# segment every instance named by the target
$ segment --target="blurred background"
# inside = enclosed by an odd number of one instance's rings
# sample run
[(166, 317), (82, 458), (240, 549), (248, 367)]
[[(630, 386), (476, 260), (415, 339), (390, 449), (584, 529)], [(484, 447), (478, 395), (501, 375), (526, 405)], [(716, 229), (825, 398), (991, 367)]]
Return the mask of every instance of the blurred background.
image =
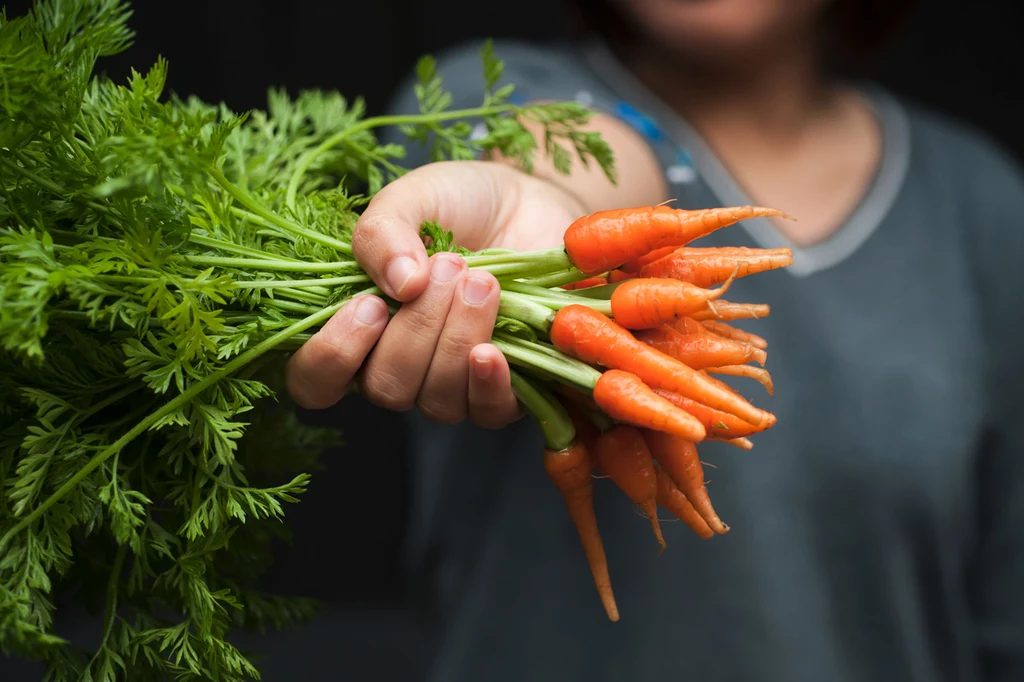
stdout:
[[(159, 54), (170, 60), (169, 90), (222, 102), (236, 110), (264, 106), (267, 87), (338, 89), (348, 97), (363, 96), (371, 114), (383, 112), (400, 79), (407, 75), (417, 58), (471, 40), (508, 37), (542, 42), (560, 39), (566, 32), (567, 16), (557, 0), (523, 0), (498, 6), (473, 0), (439, 0), (418, 4), (397, 0), (294, 0), (290, 2), (211, 0), (137, 0), (132, 23), (139, 36), (133, 49), (105, 63), (110, 75), (126, 74), (130, 66), (145, 70)], [(305, 416), (309, 422), (334, 425), (343, 431), (347, 447), (327, 452), (304, 500), (287, 511), (295, 542), (280, 552), (269, 580), (269, 589), (321, 599), (325, 605), (317, 627), (245, 641), (263, 655), (264, 679), (273, 682), (296, 679), (382, 681), (414, 679), (420, 657), (429, 650), (430, 623), (417, 618), (401, 572), (400, 553), (407, 512), (406, 449), (401, 416), (378, 410), (354, 396), (333, 410)], [(921, 2), (913, 20), (898, 39), (871, 64), (870, 76), (897, 93), (984, 129), (1024, 160), (1024, 129), (1018, 124), (1024, 93), (1017, 85), (1018, 24), (1010, 18), (1014, 3), (980, 0), (970, 4), (948, 0)], [(40, 674), (7, 659), (0, 659), (0, 682), (38, 680)], [(8, 15), (23, 13), (30, 2), (7, 2)], [(391, 494), (384, 504), (370, 493), (383, 487)], [(324, 676), (326, 661), (345, 668)], [(363, 485), (369, 478), (384, 482), (382, 486)]]

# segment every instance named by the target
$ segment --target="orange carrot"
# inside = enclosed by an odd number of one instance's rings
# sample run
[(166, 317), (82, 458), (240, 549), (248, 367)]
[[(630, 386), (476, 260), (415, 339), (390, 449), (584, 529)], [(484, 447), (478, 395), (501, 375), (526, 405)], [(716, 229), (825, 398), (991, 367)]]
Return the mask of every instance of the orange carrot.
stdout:
[(709, 320), (718, 320), (722, 321), (753, 318), (754, 319), (768, 317), (770, 313), (770, 306), (766, 304), (738, 303), (717, 299), (714, 305), (714, 311), (710, 308), (693, 313), (690, 317), (696, 321)]
[(669, 246), (683, 246), (701, 237), (745, 219), (764, 216), (786, 216), (783, 212), (776, 209), (752, 206), (713, 208), (694, 211), (675, 209), (663, 205), (602, 211), (579, 218), (570, 225), (563, 237), (566, 252), (574, 266), (589, 276), (609, 271), (658, 249)]
[(562, 308), (556, 313), (550, 327), (550, 340), (557, 349), (588, 364), (623, 370), (634, 374), (649, 387), (674, 392), (711, 407), (736, 416), (757, 427), (770, 415), (754, 406), (730, 389), (723, 389), (714, 380), (667, 355), (640, 342), (625, 329), (601, 313), (583, 305), (573, 304)]
[(706, 288), (722, 283), (734, 274), (738, 278), (792, 265), (792, 253), (789, 248), (767, 249), (756, 249), (744, 247), (726, 247), (700, 248), (680, 247), (669, 254), (642, 267), (639, 272), (640, 277), (671, 278), (692, 283), (700, 287)]
[(658, 542), (663, 550), (666, 546), (657, 516), (657, 485), (656, 474), (651, 453), (640, 431), (632, 426), (620, 424), (605, 432), (598, 438), (595, 456), (595, 465), (604, 473), (650, 518), (653, 531)]
[(562, 289), (567, 290), (573, 290), (584, 289), (596, 286), (600, 286), (608, 283), (608, 278), (604, 276), (595, 276), (582, 280), (565, 284), (561, 286)]
[(754, 445), (752, 441), (748, 438), (743, 437), (741, 438), (734, 438), (726, 439), (710, 438), (707, 440), (721, 440), (726, 443), (733, 445), (747, 451), (752, 450)]
[(765, 431), (775, 425), (777, 419), (773, 414), (766, 412), (763, 423), (755, 426), (731, 414), (707, 406), (680, 394), (671, 391), (655, 388), (654, 392), (668, 400), (678, 407), (688, 412), (697, 418), (705, 428), (708, 439), (721, 439), (725, 440), (744, 437)]
[(594, 387), (593, 396), (598, 407), (610, 418), (630, 425), (663, 431), (696, 441), (703, 440), (706, 434), (704, 427), (696, 417), (677, 407), (656, 393), (635, 375), (621, 370), (612, 369), (604, 371)]
[(766, 352), (751, 345), (719, 337), (708, 332), (698, 323), (693, 323), (703, 331), (697, 333), (689, 334), (680, 333), (677, 328), (666, 325), (657, 328), (637, 331), (635, 335), (637, 339), (656, 349), (669, 355), (695, 369), (717, 366), (738, 365), (753, 361), (763, 366), (766, 360)]
[(674, 483), (665, 471), (662, 469), (657, 471), (657, 503), (689, 526), (701, 539), (709, 539), (716, 534), (698, 513), (690, 502)]
[(615, 283), (624, 281), (635, 278), (636, 274), (626, 272), (620, 269), (616, 269), (611, 271), (608, 276), (608, 283)]
[(764, 368), (741, 364), (733, 364), (724, 366), (712, 366), (702, 367), (703, 371), (713, 374), (737, 376), (751, 378), (762, 384), (765, 388), (769, 395), (773, 395), (774, 391), (773, 382), (770, 373)]
[(766, 340), (759, 336), (734, 327), (724, 322), (713, 320), (705, 320), (701, 322), (709, 331), (720, 336), (738, 341), (749, 343), (760, 349), (766, 349), (768, 344)]
[(600, 598), (610, 621), (619, 621), (619, 615), (611, 585), (606, 556), (597, 524), (593, 503), (593, 487), (591, 474), (593, 466), (593, 454), (583, 443), (577, 442), (570, 449), (558, 452), (546, 448), (543, 453), (543, 462), (546, 473), (561, 493), (581, 541)]
[(705, 289), (689, 283), (665, 278), (645, 278), (626, 281), (616, 288), (611, 297), (612, 312), (616, 322), (627, 329), (643, 329), (656, 327), (679, 318), (707, 308), (711, 302), (723, 295), (731, 284), (731, 280), (716, 289)]
[(676, 485), (683, 493), (712, 530), (719, 534), (728, 533), (729, 527), (721, 521), (712, 504), (705, 485), (703, 469), (695, 443), (668, 434), (647, 430), (642, 435), (653, 456)]
[(672, 253), (678, 247), (672, 246), (667, 246), (653, 251), (633, 260), (623, 264), (620, 269), (624, 272), (629, 273), (638, 273), (643, 266), (656, 261)]

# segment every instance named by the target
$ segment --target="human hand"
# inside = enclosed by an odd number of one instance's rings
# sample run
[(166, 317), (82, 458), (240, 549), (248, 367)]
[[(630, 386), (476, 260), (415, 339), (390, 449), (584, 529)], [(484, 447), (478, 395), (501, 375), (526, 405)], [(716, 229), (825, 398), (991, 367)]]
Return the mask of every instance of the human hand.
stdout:
[(497, 315), (500, 291), (496, 279), (487, 272), (469, 270), (461, 257), (447, 252), (428, 257), (419, 234), (421, 222), (432, 219), (453, 232), (457, 243), (473, 251), (485, 248), (538, 249), (560, 244), (565, 228), (586, 211), (567, 191), (500, 163), (481, 161), (435, 163), (414, 170), (382, 189), (373, 199), (355, 227), (352, 243), (354, 256), (380, 290), (403, 305), (389, 323), (384, 300), (367, 294), (352, 300), (290, 358), (287, 368), (287, 391), (303, 408), (322, 409), (338, 402), (354, 379), (369, 402), (388, 409), (402, 411), (417, 407), (428, 419), (443, 424), (456, 424), (468, 418), (482, 428), (501, 428), (519, 417), (519, 408), (510, 387), (509, 367), (502, 353), (489, 342)]

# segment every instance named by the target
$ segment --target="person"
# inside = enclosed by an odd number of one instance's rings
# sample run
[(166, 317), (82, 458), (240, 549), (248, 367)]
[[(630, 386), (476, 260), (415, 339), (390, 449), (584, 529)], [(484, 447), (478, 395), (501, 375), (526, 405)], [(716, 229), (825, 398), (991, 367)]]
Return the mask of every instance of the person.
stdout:
[[(982, 133), (840, 71), (837, 58), (875, 46), (909, 3), (860, 0), (608, 0), (579, 4), (590, 21), (588, 38), (551, 46), (497, 42), (506, 77), (526, 100), (577, 99), (598, 111), (589, 127), (602, 133), (615, 152), (619, 182), (612, 186), (593, 168), (562, 176), (543, 163), (528, 175), (501, 159), (425, 164), (382, 190), (362, 215), (352, 241), (356, 256), (385, 294), (404, 304), (389, 323), (382, 300), (369, 296), (343, 309), (290, 360), (287, 379), (290, 393), (306, 407), (324, 408), (338, 401), (353, 380), (375, 405), (408, 412), (413, 431), (414, 500), (407, 554), (410, 572), (430, 595), (436, 639), (426, 679), (447, 682), (712, 680), (716, 682), (1008, 681), (1024, 677), (1024, 461), (1013, 427), (1024, 403), (1023, 226), (1024, 175), (1008, 153)], [(438, 219), (466, 247), (540, 248), (557, 244), (571, 220), (597, 210), (659, 203), (671, 197), (682, 208), (753, 204), (782, 208), (799, 221), (752, 220), (712, 234), (702, 244), (792, 248), (792, 267), (734, 282), (729, 300), (769, 303), (771, 315), (743, 326), (767, 338), (776, 395), (747, 396), (779, 418), (748, 455), (719, 443), (701, 444), (716, 509), (733, 530), (707, 542), (666, 523), (668, 549), (659, 556), (646, 523), (608, 481), (596, 481), (595, 504), (622, 620), (605, 619), (571, 521), (540, 463), (541, 435), (516, 407), (504, 358), (488, 341), (497, 306), (498, 283), (451, 256), (427, 257), (416, 233), (421, 220)], [(451, 49), (438, 63), (457, 107), (474, 106), (483, 92), (476, 44)], [(415, 111), (412, 96), (402, 94), (393, 111)]]

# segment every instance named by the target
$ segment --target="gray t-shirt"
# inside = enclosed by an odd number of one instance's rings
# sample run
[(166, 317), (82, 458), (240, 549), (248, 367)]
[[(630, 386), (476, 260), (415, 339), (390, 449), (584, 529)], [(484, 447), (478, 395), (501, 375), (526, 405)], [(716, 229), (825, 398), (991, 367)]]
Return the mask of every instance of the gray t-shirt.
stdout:
[[(500, 432), (432, 425), (414, 414), (414, 497), (407, 557), (410, 574), (429, 595), (437, 617), (430, 682), (663, 682), (682, 679), (715, 682), (1024, 681), (1024, 461), (1014, 430), (1024, 408), (1024, 276), (1024, 177), (1007, 155), (982, 135), (868, 87), (884, 134), (884, 158), (870, 189), (839, 231), (819, 245), (798, 249), (766, 221), (752, 221), (718, 232), (703, 243), (793, 248), (794, 267), (736, 281), (728, 299), (770, 303), (770, 318), (737, 324), (769, 340), (768, 364), (777, 388), (773, 398), (752, 381), (731, 381), (757, 404), (777, 414), (778, 426), (756, 437), (751, 453), (717, 443), (701, 445), (713, 503), (732, 531), (703, 542), (681, 524), (664, 523), (668, 548), (660, 557), (648, 524), (609, 480), (595, 480), (597, 513), (622, 620), (611, 624), (604, 615), (571, 521), (541, 466), (539, 431), (526, 420)], [(601, 45), (561, 48), (498, 43), (495, 48), (521, 98), (578, 99), (635, 125), (661, 161), (678, 206), (690, 208), (751, 202), (693, 130), (645, 89)], [(440, 70), (459, 108), (478, 105), (483, 86), (477, 44), (442, 54)], [(408, 83), (393, 106), (395, 112), (416, 110)]]

